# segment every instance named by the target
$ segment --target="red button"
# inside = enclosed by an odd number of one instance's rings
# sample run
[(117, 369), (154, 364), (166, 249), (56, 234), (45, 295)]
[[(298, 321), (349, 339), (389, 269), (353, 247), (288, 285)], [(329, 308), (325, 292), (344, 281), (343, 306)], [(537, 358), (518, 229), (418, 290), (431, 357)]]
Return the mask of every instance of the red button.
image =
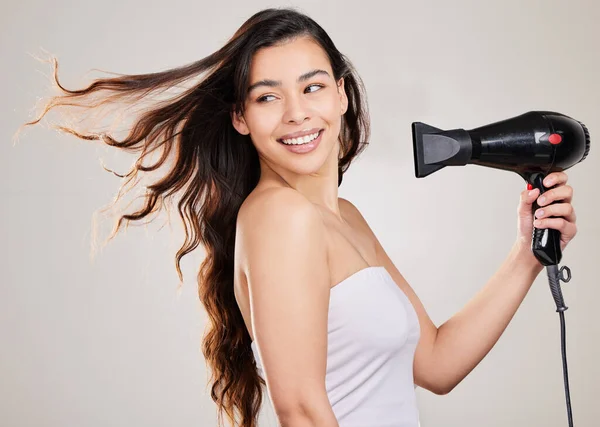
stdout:
[(550, 135), (548, 139), (551, 144), (555, 145), (561, 143), (562, 139), (561, 135), (554, 133)]
[(532, 190), (533, 188), (532, 184), (528, 183), (527, 186), (527, 190)]

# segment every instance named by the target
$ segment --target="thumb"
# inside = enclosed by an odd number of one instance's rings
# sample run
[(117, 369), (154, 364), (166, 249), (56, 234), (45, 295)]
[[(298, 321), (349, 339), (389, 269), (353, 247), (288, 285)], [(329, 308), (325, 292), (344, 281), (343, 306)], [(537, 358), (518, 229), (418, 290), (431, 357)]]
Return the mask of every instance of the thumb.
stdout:
[(540, 194), (540, 191), (537, 187), (532, 190), (524, 190), (521, 194), (521, 199), (519, 204), (518, 211), (519, 215), (523, 217), (532, 215), (532, 208), (533, 204)]

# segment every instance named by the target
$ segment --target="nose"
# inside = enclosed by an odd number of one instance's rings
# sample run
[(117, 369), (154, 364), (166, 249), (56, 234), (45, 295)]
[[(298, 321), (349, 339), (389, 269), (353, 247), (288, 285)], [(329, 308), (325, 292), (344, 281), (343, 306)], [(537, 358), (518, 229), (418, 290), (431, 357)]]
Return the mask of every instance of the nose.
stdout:
[(286, 123), (300, 124), (310, 118), (307, 106), (306, 106), (302, 97), (296, 96), (288, 97), (285, 104), (285, 109), (283, 117), (283, 121)]

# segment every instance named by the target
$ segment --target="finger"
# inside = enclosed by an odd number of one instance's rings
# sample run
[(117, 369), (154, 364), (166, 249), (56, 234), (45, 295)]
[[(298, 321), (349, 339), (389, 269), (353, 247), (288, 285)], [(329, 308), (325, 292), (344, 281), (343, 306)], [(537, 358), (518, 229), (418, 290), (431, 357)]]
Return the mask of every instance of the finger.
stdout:
[(536, 219), (541, 219), (551, 217), (564, 217), (567, 221), (575, 223), (576, 221), (576, 214), (574, 209), (572, 205), (568, 203), (556, 203), (543, 208), (536, 210), (535, 215)]
[(531, 190), (525, 190), (521, 193), (523, 201), (525, 202), (532, 203), (533, 200), (540, 195), (540, 191), (538, 188), (534, 188)]
[(520, 195), (520, 202), (518, 208), (519, 211), (525, 212), (531, 212), (531, 207), (534, 202), (539, 195), (539, 189), (535, 188), (531, 190), (523, 190)]
[(555, 201), (563, 201), (569, 203), (571, 203), (573, 199), (573, 188), (569, 185), (561, 185), (543, 193), (537, 200), (538, 207), (544, 206), (549, 204)]
[(576, 224), (568, 221), (563, 218), (546, 218), (539, 220), (535, 220), (533, 224), (536, 228), (543, 229), (555, 229), (561, 232), (565, 236), (569, 237), (573, 237), (577, 232), (577, 228)]
[(543, 181), (543, 185), (548, 188), (552, 186), (557, 185), (565, 184), (568, 180), (568, 176), (566, 172), (562, 171), (558, 172), (554, 172), (545, 177)]

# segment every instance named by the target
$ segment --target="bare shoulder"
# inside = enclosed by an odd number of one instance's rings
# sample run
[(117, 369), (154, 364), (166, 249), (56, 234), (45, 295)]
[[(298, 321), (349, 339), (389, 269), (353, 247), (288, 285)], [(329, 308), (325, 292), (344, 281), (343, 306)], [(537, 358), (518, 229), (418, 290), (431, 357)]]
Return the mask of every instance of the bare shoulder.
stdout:
[(364, 217), (356, 206), (348, 200), (340, 197), (338, 198), (340, 209), (346, 217), (352, 221), (354, 226), (358, 226), (364, 231), (368, 233), (372, 238), (376, 239), (375, 236)]
[(360, 213), (358, 209), (355, 205), (348, 200), (344, 198), (339, 197), (338, 200), (341, 209), (342, 209), (349, 214), (356, 216), (356, 215), (360, 215)]
[(273, 235), (283, 237), (281, 233), (292, 232), (301, 230), (315, 234), (323, 231), (325, 227), (319, 210), (304, 196), (294, 189), (282, 187), (272, 187), (253, 194), (246, 199), (239, 210), (237, 222), (237, 231), (242, 239), (250, 233), (255, 234)]
[(304, 212), (308, 212), (312, 211), (318, 214), (318, 210), (300, 193), (292, 188), (280, 187), (271, 187), (251, 194), (244, 202), (240, 208), (239, 217), (244, 221), (252, 221), (256, 218), (256, 214), (260, 217), (272, 211), (276, 214), (279, 212), (292, 211), (299, 209)]
[[(282, 187), (272, 187), (253, 193), (244, 201), (238, 213), (236, 228), (236, 261), (247, 276), (249, 267), (252, 263), (256, 266), (259, 262), (269, 262), (265, 246), (270, 244), (278, 246), (290, 245), (293, 238), (300, 238), (299, 233), (311, 240), (311, 244), (319, 244), (325, 228), (320, 212), (305, 196), (293, 189)], [(293, 247), (289, 249), (293, 252)]]

